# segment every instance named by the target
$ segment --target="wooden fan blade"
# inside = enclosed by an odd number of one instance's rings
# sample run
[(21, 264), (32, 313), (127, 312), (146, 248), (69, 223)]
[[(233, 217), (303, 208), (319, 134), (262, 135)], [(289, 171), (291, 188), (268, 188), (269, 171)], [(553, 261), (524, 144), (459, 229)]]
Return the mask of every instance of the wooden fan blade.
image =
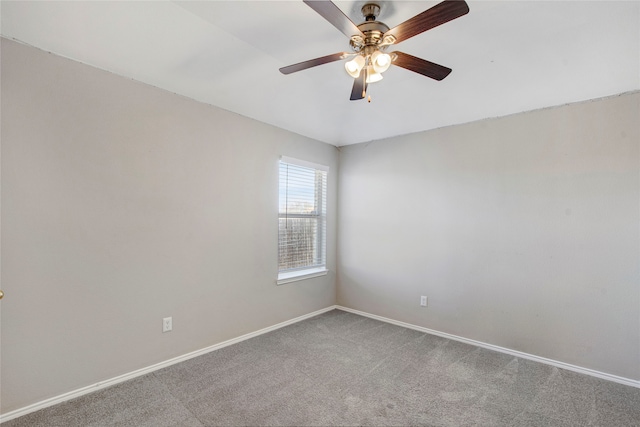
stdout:
[(340, 31), (348, 37), (359, 35), (364, 39), (364, 35), (352, 21), (331, 1), (322, 1), (304, 0), (305, 5), (306, 4), (318, 13)]
[(314, 67), (320, 65), (340, 60), (348, 56), (349, 54), (345, 52), (337, 53), (321, 57), (309, 60), (295, 64), (280, 68), (279, 71), (284, 74), (290, 74), (299, 71)]
[(446, 0), (415, 16), (393, 28), (386, 32), (385, 35), (394, 35), (396, 44), (416, 35), (450, 21), (466, 14), (469, 12), (469, 8), (465, 1), (461, 0)]
[(391, 55), (395, 54), (395, 58), (392, 63), (398, 66), (423, 75), (439, 81), (445, 78), (452, 71), (450, 68), (434, 63), (425, 60), (405, 53), (396, 51)]
[(359, 100), (365, 98), (367, 88), (366, 77), (366, 68), (363, 68), (360, 73), (358, 77), (354, 79), (354, 83), (351, 94), (350, 100)]

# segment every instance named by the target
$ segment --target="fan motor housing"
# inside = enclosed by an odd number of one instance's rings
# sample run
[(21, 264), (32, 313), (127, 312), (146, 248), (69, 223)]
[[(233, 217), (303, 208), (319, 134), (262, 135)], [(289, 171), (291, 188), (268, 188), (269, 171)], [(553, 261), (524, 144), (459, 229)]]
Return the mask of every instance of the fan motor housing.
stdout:
[(365, 45), (375, 45), (379, 44), (382, 40), (384, 33), (389, 32), (389, 27), (385, 24), (381, 22), (377, 21), (367, 21), (357, 26), (362, 32), (365, 36)]
[(364, 38), (360, 35), (351, 36), (350, 45), (355, 51), (360, 52), (369, 48), (378, 46), (383, 41), (385, 32), (389, 31), (389, 27), (385, 24), (375, 20), (380, 11), (380, 5), (373, 3), (366, 3), (361, 9), (365, 21), (357, 26)]
[(364, 46), (377, 46), (383, 39), (384, 33), (389, 32), (389, 27), (385, 24), (376, 20), (376, 18), (380, 12), (380, 5), (373, 3), (367, 3), (360, 9), (366, 21), (358, 25), (358, 29), (363, 33), (365, 37), (363, 41)]
[(372, 46), (378, 46), (383, 41), (384, 35), (390, 29), (387, 25), (378, 21), (366, 21), (357, 26), (364, 35), (364, 40), (359, 36), (352, 36), (350, 43), (353, 49), (357, 51), (363, 50), (365, 47)]

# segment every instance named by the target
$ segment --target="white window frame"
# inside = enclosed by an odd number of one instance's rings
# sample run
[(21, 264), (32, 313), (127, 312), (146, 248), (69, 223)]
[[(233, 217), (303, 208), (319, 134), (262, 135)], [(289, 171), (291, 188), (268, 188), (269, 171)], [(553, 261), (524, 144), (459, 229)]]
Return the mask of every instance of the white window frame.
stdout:
[[(318, 223), (318, 238), (315, 244), (323, 246), (318, 250), (323, 251), (323, 264), (288, 270), (279, 270), (277, 281), (278, 285), (325, 275), (328, 273), (326, 266), (326, 191), (329, 167), (304, 160), (281, 156), (280, 159), (280, 164), (284, 163), (296, 166), (313, 169), (317, 171), (322, 171), (326, 173), (324, 180), (325, 195), (320, 194), (320, 200), (324, 200), (324, 205), (318, 206), (320, 212), (315, 216), (321, 219)], [(279, 224), (283, 214), (279, 209), (278, 220), (279, 218)], [(278, 246), (280, 249), (280, 233), (278, 239)], [(279, 189), (280, 187), (280, 168), (279, 166)], [(314, 197), (318, 198), (317, 189)], [(280, 257), (280, 251), (277, 256)]]

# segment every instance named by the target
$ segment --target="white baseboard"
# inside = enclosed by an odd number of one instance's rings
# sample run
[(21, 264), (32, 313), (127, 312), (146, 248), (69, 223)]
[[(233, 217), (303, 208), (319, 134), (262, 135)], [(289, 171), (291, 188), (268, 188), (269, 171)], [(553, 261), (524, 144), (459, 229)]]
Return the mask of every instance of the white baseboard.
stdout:
[(587, 375), (634, 387), (640, 388), (640, 381), (614, 375), (546, 358), (478, 341), (446, 333), (415, 325), (391, 319), (361, 311), (337, 305), (337, 309), (367, 317), (388, 323), (453, 340), (507, 354), (568, 370)]
[(48, 407), (109, 387), (158, 370), (190, 359), (240, 342), (284, 327), (335, 309), (337, 306), (329, 306), (329, 307), (276, 324), (271, 326), (198, 350), (137, 370), (103, 381), (68, 392), (0, 415), (0, 423), (11, 420)]
[(391, 319), (361, 311), (337, 305), (333, 305), (317, 311), (253, 332), (180, 356), (100, 382), (50, 398), (0, 415), (0, 423), (11, 420), (30, 413), (109, 387), (158, 370), (225, 347), (281, 328), (307, 319), (332, 310), (337, 309), (407, 328), (499, 352), (557, 367), (634, 387), (640, 388), (640, 381), (626, 378), (577, 366), (554, 360), (473, 340), (415, 325)]

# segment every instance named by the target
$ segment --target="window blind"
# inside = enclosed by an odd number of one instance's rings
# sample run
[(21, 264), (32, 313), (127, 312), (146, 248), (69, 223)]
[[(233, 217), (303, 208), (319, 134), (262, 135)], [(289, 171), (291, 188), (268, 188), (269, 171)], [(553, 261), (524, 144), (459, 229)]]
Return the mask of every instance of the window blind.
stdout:
[(283, 158), (279, 163), (279, 272), (284, 272), (324, 267), (326, 263), (326, 198), (327, 168), (288, 158)]

